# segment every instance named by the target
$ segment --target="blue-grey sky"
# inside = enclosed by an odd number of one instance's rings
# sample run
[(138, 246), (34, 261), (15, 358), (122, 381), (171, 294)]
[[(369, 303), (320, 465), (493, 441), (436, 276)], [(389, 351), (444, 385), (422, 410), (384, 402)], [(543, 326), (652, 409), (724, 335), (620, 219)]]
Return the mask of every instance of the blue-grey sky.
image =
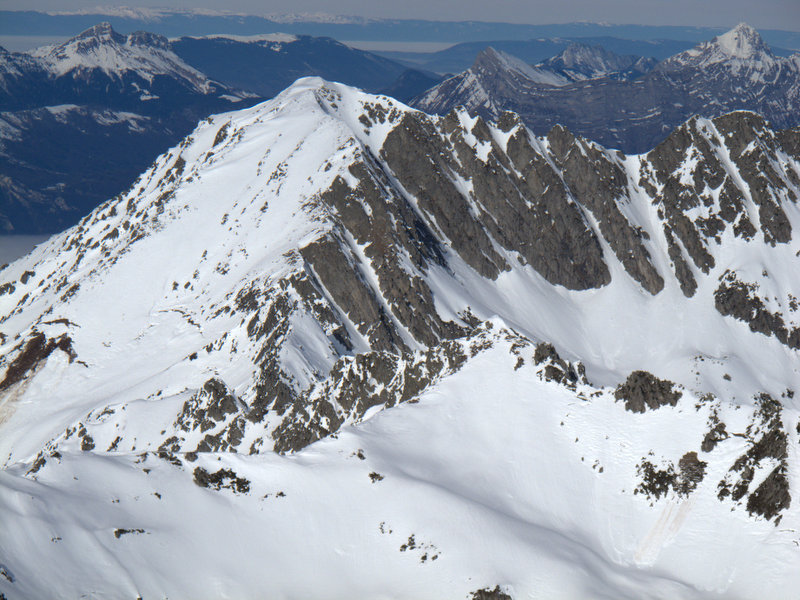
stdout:
[(217, 0), (201, 0), (190, 2), (183, 0), (119, 1), (109, 0), (0, 0), (0, 8), (8, 10), (36, 10), (59, 11), (87, 9), (100, 5), (111, 6), (223, 9), (251, 14), (318, 12), (369, 17), (463, 21), (467, 20), (498, 21), (538, 24), (586, 21), (622, 24), (732, 26), (743, 20), (756, 27), (800, 31), (800, 0), (401, 0), (266, 0), (228, 0), (222, 4)]

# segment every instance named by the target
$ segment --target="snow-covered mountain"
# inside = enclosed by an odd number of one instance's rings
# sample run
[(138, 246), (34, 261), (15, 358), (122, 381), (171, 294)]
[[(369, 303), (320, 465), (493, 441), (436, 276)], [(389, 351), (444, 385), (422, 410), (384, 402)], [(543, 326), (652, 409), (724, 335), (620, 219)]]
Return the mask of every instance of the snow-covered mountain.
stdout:
[(312, 78), (253, 108), (211, 117), (144, 172), (131, 189), (0, 272), (1, 377), (0, 384), (0, 592), (15, 598), (100, 596), (194, 598), (212, 593), (234, 597), (549, 598), (793, 598), (798, 587), (800, 405), (798, 242), (800, 177), (800, 133), (771, 130), (763, 118), (747, 111), (685, 122), (648, 154), (623, 156), (557, 128), (537, 138), (510, 112), (493, 125), (460, 110), (434, 118), (392, 100)]
[(679, 85), (697, 94), (709, 95), (713, 92), (725, 102), (729, 98), (741, 98), (746, 102), (752, 102), (755, 109), (764, 111), (777, 124), (784, 127), (797, 125), (800, 112), (800, 52), (784, 58), (774, 55), (755, 29), (745, 24), (739, 24), (736, 28), (693, 49), (676, 55), (658, 65), (659, 73)]
[(530, 65), (516, 57), (491, 47), (479, 53), (470, 69), (435, 86), (415, 101), (424, 109), (450, 103), (452, 98), (459, 98), (460, 104), (470, 108), (490, 106), (494, 107), (493, 117), (498, 116), (501, 109), (495, 107), (494, 97), (500, 99), (506, 96), (535, 95), (551, 86), (561, 87), (577, 81), (602, 78), (628, 79), (636, 77), (651, 69), (654, 61), (632, 56), (619, 56), (598, 46), (592, 47), (580, 44), (571, 44), (562, 52), (548, 60), (535, 65)]
[[(246, 97), (223, 85), (213, 82), (205, 75), (187, 64), (172, 51), (167, 38), (145, 32), (122, 35), (114, 31), (108, 23), (102, 23), (61, 44), (39, 48), (28, 54), (3, 52), (0, 56), (0, 88), (5, 92), (0, 98), (0, 106), (5, 109), (29, 108), (68, 103), (100, 103), (111, 108), (131, 105), (148, 107), (144, 110), (174, 110), (174, 106), (163, 106), (167, 103), (178, 101), (188, 102), (199, 97), (228, 95), (232, 101)], [(23, 92), (29, 84), (33, 74), (41, 85), (34, 96)]]
[(537, 65), (541, 69), (546, 69), (560, 74), (569, 82), (608, 77), (622, 79), (633, 79), (650, 71), (657, 63), (656, 59), (630, 55), (620, 55), (610, 51), (599, 45), (590, 45), (578, 43), (573, 43), (559, 54)]
[[(169, 80), (182, 84), (200, 94), (209, 94), (214, 85), (206, 76), (185, 63), (172, 51), (167, 38), (146, 32), (138, 32), (125, 36), (112, 30), (110, 23), (102, 23), (59, 45), (42, 47), (31, 52), (32, 56), (41, 58), (51, 73), (58, 77), (69, 75), (75, 79), (91, 80), (98, 71), (113, 80), (123, 80), (131, 76), (150, 85), (157, 76), (167, 76)], [(142, 89), (140, 99), (147, 99), (151, 90)]]
[[(0, 232), (13, 233), (59, 231), (73, 224), (108, 197), (122, 191), (154, 158), (188, 133), (200, 119), (214, 113), (250, 105), (274, 95), (301, 76), (318, 75), (374, 91), (388, 90), (409, 100), (441, 79), (419, 72), (406, 73), (406, 67), (373, 54), (348, 47), (329, 38), (278, 34), (251, 36), (220, 35), (172, 40), (143, 31), (121, 36), (107, 23), (102, 23), (61, 44), (40, 48), (29, 53), (10, 53), (0, 48), (0, 215)], [(69, 145), (49, 143), (54, 139), (69, 140)]]
[[(557, 124), (564, 124), (578, 133), (603, 144), (630, 152), (643, 152), (662, 141), (672, 129), (694, 114), (713, 117), (735, 110), (753, 110), (765, 116), (775, 127), (786, 128), (800, 125), (800, 54), (783, 57), (775, 56), (754, 29), (742, 23), (729, 32), (665, 60), (650, 70), (651, 65), (641, 65), (642, 76), (634, 63), (632, 70), (583, 81), (565, 66), (572, 60), (569, 55), (536, 66), (537, 73), (543, 69), (558, 74), (562, 80), (547, 82), (540, 76), (510, 68), (492, 52), (484, 52), (470, 69), (439, 84), (411, 102), (421, 110), (444, 114), (457, 105), (464, 106), (473, 114), (497, 118), (504, 109), (519, 113), (528, 126), (541, 135)], [(596, 52), (592, 59), (599, 65), (604, 62)], [(571, 54), (583, 56), (576, 48)]]
[(720, 66), (734, 71), (738, 71), (744, 68), (753, 68), (760, 71), (768, 70), (774, 67), (778, 61), (756, 30), (745, 23), (740, 23), (736, 27), (722, 35), (716, 37), (710, 41), (702, 43), (694, 48), (678, 54), (666, 60), (662, 66), (666, 68), (679, 69), (683, 67), (706, 68), (714, 66)]
[(170, 48), (167, 38), (143, 32), (122, 36), (103, 23), (62, 44), (37, 50), (30, 54), (0, 51), (0, 228), (5, 233), (55, 232), (73, 224), (104, 200), (125, 188), (159, 154), (190, 132), (199, 119), (213, 113), (256, 102), (258, 97), (213, 81), (180, 59)]

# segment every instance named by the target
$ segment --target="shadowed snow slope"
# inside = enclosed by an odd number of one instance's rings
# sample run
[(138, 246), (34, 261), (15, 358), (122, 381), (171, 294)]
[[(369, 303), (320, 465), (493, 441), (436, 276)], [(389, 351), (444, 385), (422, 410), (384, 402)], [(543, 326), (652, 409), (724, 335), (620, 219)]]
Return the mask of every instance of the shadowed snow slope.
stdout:
[(10, 597), (112, 597), (459, 598), (496, 586), (513, 598), (621, 598), (792, 597), (800, 582), (798, 485), (798, 295), (800, 140), (796, 131), (773, 132), (759, 115), (743, 112), (687, 121), (647, 155), (623, 156), (557, 128), (537, 138), (510, 112), (493, 125), (459, 111), (433, 118), (389, 99), (309, 77), (258, 107), (209, 118), (145, 172), (130, 189), (0, 272), (0, 528), (0, 590)]

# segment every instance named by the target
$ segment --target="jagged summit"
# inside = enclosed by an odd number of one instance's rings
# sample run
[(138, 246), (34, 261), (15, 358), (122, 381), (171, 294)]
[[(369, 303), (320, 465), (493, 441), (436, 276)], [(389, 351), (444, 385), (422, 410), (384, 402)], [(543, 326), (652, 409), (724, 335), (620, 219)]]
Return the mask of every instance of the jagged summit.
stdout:
[(58, 45), (41, 47), (31, 52), (32, 56), (42, 59), (55, 76), (59, 77), (73, 73), (85, 78), (93, 71), (98, 71), (113, 79), (121, 79), (131, 74), (150, 82), (157, 76), (167, 76), (184, 83), (200, 93), (211, 93), (213, 86), (206, 76), (187, 64), (171, 51), (168, 38), (147, 32), (137, 32), (127, 35), (118, 34), (106, 21), (88, 29), (77, 36)]
[(113, 30), (112, 25), (108, 22), (102, 22), (87, 29), (70, 39), (65, 43), (69, 43), (81, 40), (87, 40), (91, 39), (103, 42), (108, 42), (112, 41), (117, 42), (124, 42), (125, 37)]
[(577, 81), (607, 77), (611, 77), (619, 79), (633, 78), (651, 70), (656, 63), (655, 59), (629, 55), (620, 55), (610, 51), (599, 45), (590, 45), (579, 43), (572, 43), (559, 54), (541, 63), (536, 67), (551, 70), (560, 74), (569, 81)]

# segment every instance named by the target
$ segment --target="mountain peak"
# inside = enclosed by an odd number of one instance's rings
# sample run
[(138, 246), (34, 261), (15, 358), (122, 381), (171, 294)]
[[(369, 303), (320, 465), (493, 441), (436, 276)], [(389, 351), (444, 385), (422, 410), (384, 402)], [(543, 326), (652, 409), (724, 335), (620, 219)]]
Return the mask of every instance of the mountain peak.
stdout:
[[(729, 597), (746, 597), (754, 587), (766, 598), (797, 588), (797, 442), (800, 324), (795, 314), (799, 239), (791, 233), (800, 169), (771, 130), (748, 141), (735, 117), (708, 124), (704, 137), (677, 135), (646, 155), (628, 157), (573, 137), (563, 127), (540, 139), (506, 112), (503, 129), (463, 110), (433, 118), (388, 98), (308, 77), (262, 105), (205, 118), (186, 140), (160, 156), (128, 190), (0, 272), (0, 316), (3, 324), (0, 443), (0, 507), (9, 505), (23, 517), (8, 520), (3, 547), (15, 547), (2, 586), (25, 597), (46, 597), (54, 589), (71, 598), (102, 588), (108, 596), (197, 596), (221, 582), (239, 596), (255, 597), (268, 585), (273, 596), (306, 597), (332, 579), (343, 580), (329, 595), (358, 598), (389, 588), (401, 597), (511, 598), (494, 581), (505, 582), (518, 597), (570, 595), (597, 588), (607, 597), (700, 596), (709, 588)], [(80, 574), (63, 582), (35, 570), (43, 554), (55, 565), (51, 572)], [(470, 546), (458, 544), (465, 519), (481, 532)], [(670, 548), (711, 559), (691, 569)], [(294, 583), (312, 564), (331, 564), (321, 575)], [(261, 561), (240, 549), (257, 547), (283, 561)], [(464, 486), (464, 470), (492, 476)], [(424, 570), (424, 585), (398, 586)], [(626, 516), (609, 524), (609, 509)]]
[(111, 41), (121, 42), (124, 43), (125, 37), (114, 30), (109, 22), (101, 22), (75, 36), (65, 43), (68, 44), (84, 40)]
[(748, 71), (754, 69), (758, 71), (772, 68), (778, 59), (773, 55), (769, 47), (754, 28), (744, 23), (741, 23), (731, 30), (682, 53), (677, 54), (663, 62), (661, 68), (669, 70), (686, 66), (700, 68), (716, 65), (730, 65), (737, 73), (743, 65)]
[(521, 77), (533, 83), (552, 85), (565, 85), (569, 80), (560, 75), (549, 70), (537, 68), (516, 57), (489, 46), (478, 55), (473, 66), (470, 70), (480, 72), (484, 75), (495, 75)]
[(715, 44), (729, 56), (733, 58), (749, 59), (754, 57), (763, 52), (770, 53), (769, 48), (755, 29), (745, 23), (740, 23), (736, 27), (712, 40), (711, 44)]
[[(160, 35), (140, 31), (127, 35), (117, 33), (108, 22), (102, 22), (61, 44), (41, 47), (29, 52), (31, 56), (42, 60), (48, 70), (57, 78), (70, 74), (83, 77), (87, 72), (100, 71), (112, 79), (121, 81), (123, 73), (133, 73), (142, 80), (138, 85), (150, 84), (156, 76), (168, 76), (181, 81), (183, 85), (203, 94), (211, 93), (213, 86), (207, 77), (186, 63), (173, 52), (167, 38)], [(156, 98), (150, 92), (142, 92), (147, 99)]]
[(532, 67), (523, 61), (513, 56), (489, 46), (478, 54), (472, 69), (493, 70), (508, 70), (513, 71), (530, 77)]
[(632, 67), (639, 61), (646, 60), (634, 55), (619, 55), (599, 45), (589, 45), (581, 43), (572, 43), (559, 54), (541, 63), (536, 66), (552, 69), (564, 73), (574, 80), (601, 77), (616, 72), (623, 71)]

